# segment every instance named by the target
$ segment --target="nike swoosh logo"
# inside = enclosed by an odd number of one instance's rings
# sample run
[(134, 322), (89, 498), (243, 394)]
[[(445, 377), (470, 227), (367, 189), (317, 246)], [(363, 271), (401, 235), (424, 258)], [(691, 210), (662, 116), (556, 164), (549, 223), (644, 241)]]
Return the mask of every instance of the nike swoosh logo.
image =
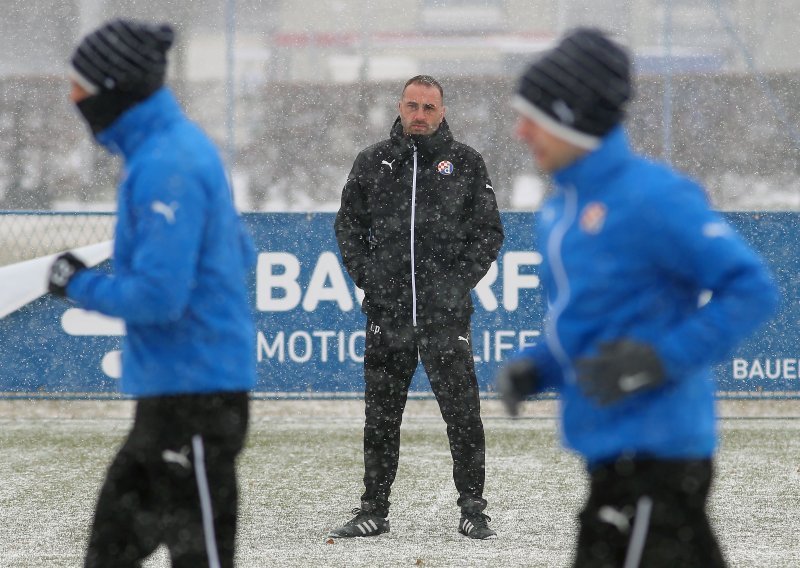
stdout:
[(627, 375), (620, 378), (618, 384), (620, 389), (624, 392), (632, 392), (650, 383), (651, 379), (649, 374), (644, 372), (640, 372), (631, 375)]

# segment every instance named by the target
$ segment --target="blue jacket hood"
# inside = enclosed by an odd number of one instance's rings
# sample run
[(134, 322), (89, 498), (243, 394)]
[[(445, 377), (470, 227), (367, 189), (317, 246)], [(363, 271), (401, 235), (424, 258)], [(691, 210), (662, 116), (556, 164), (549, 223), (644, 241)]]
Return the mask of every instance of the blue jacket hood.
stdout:
[(117, 154), (129, 159), (154, 130), (161, 130), (172, 124), (185, 119), (182, 111), (172, 92), (166, 87), (162, 87), (146, 99), (130, 108), (108, 127), (97, 135), (98, 142), (113, 154)]
[(618, 126), (611, 131), (603, 138), (600, 146), (594, 150), (589, 152), (564, 168), (554, 173), (553, 177), (556, 184), (561, 187), (569, 185), (580, 187), (583, 195), (597, 188), (605, 188), (604, 181), (613, 175), (626, 161), (634, 157), (629, 145), (627, 137), (622, 126)]

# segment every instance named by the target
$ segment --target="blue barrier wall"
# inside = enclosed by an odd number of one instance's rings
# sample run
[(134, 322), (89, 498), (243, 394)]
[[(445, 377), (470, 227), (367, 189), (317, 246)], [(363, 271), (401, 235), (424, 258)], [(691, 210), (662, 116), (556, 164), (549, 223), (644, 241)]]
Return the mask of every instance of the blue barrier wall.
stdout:
[[(260, 254), (250, 286), (257, 330), (258, 394), (262, 396), (356, 396), (363, 391), (362, 370), (365, 319), (360, 310), (360, 295), (340, 264), (333, 228), (333, 214), (246, 214), (245, 218)], [(0, 321), (0, 343), (4, 357), (0, 371), (0, 392), (4, 396), (114, 396), (117, 390), (119, 327), (112, 322), (97, 320), (59, 300), (46, 296)], [(797, 352), (800, 311), (797, 288), (800, 283), (800, 244), (796, 229), (800, 216), (793, 213), (731, 213), (726, 217), (767, 259), (783, 291), (784, 300), (780, 314), (715, 370), (721, 396), (795, 396), (800, 390), (800, 373)], [(472, 342), (481, 391), (491, 391), (492, 378), (504, 359), (518, 348), (536, 340), (542, 328), (544, 300), (536, 272), (541, 259), (532, 240), (534, 214), (503, 213), (506, 240), (497, 263), (472, 294), (476, 310), (473, 319)], [(428, 393), (429, 389), (420, 365), (411, 390)]]

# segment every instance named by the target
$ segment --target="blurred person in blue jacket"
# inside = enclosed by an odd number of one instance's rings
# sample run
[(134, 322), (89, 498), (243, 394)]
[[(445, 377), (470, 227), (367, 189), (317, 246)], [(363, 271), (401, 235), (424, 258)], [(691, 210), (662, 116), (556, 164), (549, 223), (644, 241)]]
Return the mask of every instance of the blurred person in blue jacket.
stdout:
[(779, 294), (763, 262), (710, 206), (701, 187), (668, 167), (632, 153), (621, 124), (632, 91), (630, 58), (627, 51), (597, 29), (578, 28), (530, 66), (521, 79), (513, 104), (518, 113), (517, 136), (527, 145), (539, 169), (553, 176), (554, 189), (541, 210), (537, 230), (544, 257), (541, 278), (549, 299), (543, 341), (520, 352), (498, 375), (497, 386), (510, 413), (515, 416), (524, 397), (552, 388), (559, 394), (564, 444), (586, 459), (591, 488), (580, 518), (575, 567), (717, 567), (726, 565), (706, 513), (716, 446), (715, 388), (710, 369), (775, 312)]
[(99, 143), (124, 159), (124, 173), (118, 192), (113, 268), (111, 273), (89, 269), (70, 252), (58, 257), (50, 270), (49, 292), (69, 299), (82, 308), (124, 320), (127, 333), (123, 341), (121, 391), (137, 399), (133, 428), (110, 466), (99, 495), (85, 562), (86, 567), (136, 567), (162, 543), (168, 547), (174, 567), (233, 566), (238, 499), (235, 460), (242, 448), (248, 424), (249, 392), (255, 384), (255, 337), (246, 283), (255, 258), (253, 246), (235, 209), (223, 164), (213, 143), (183, 113), (172, 93), (165, 87), (166, 53), (174, 40), (171, 26), (115, 19), (83, 38), (70, 60), (71, 98)]

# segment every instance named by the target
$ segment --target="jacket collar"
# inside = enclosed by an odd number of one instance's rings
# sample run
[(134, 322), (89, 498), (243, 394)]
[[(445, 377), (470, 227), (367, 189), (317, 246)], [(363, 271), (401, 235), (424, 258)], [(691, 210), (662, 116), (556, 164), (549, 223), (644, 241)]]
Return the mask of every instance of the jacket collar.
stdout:
[(141, 102), (135, 105), (125, 112), (106, 129), (97, 135), (98, 142), (113, 154), (120, 154), (127, 159), (131, 157), (142, 143), (153, 133), (182, 118), (183, 114), (177, 101), (174, 96), (168, 88), (163, 87)]
[(558, 186), (575, 186), (580, 193), (586, 193), (604, 187), (605, 181), (612, 173), (623, 165), (633, 155), (623, 128), (619, 125), (601, 139), (601, 143), (599, 147), (554, 173), (553, 178)]
[(413, 152), (413, 146), (416, 145), (419, 152), (427, 156), (433, 156), (440, 150), (451, 143), (453, 139), (449, 126), (444, 118), (437, 131), (432, 134), (424, 136), (404, 134), (402, 124), (398, 115), (390, 131), (390, 137), (392, 144), (392, 153), (398, 157), (404, 158)]

